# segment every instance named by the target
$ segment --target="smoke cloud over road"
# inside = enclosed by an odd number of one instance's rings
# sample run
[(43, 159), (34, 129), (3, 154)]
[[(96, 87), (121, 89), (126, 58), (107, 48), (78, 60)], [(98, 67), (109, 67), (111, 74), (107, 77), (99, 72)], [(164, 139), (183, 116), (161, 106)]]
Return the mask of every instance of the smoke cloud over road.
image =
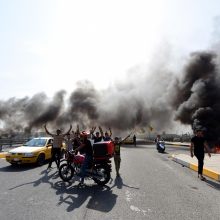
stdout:
[[(65, 91), (58, 91), (51, 100), (43, 93), (37, 94), (30, 98), (28, 97), (21, 99), (12, 98), (6, 101), (1, 101), (0, 106), (0, 119), (4, 126), (2, 130), (15, 131), (24, 131), (29, 132), (32, 130), (42, 129), (42, 124), (47, 123), (54, 127), (66, 127), (70, 124), (79, 124), (84, 128), (89, 128), (100, 125), (106, 128), (110, 127), (114, 130), (119, 131), (124, 131), (131, 130), (135, 128), (146, 128), (152, 124), (161, 130), (171, 124), (172, 112), (171, 106), (167, 105), (166, 98), (167, 94), (166, 89), (169, 88), (170, 78), (165, 78), (163, 71), (159, 72), (154, 76), (142, 74), (142, 78), (138, 78), (137, 72), (131, 75), (129, 80), (123, 82), (119, 82), (105, 90), (99, 91), (88, 81), (78, 83), (77, 87), (67, 99), (67, 101), (64, 101)], [(168, 76), (169, 72), (164, 74)]]
[(0, 120), (2, 127), (2, 131), (23, 131), (30, 132), (34, 130), (42, 129), (42, 125), (46, 123), (55, 130), (58, 127), (62, 128), (67, 127), (71, 124), (75, 125), (78, 124), (84, 129), (100, 125), (106, 128), (110, 127), (116, 131), (127, 131), (136, 128), (146, 131), (150, 125), (158, 132), (170, 130), (174, 130), (178, 123), (186, 125), (191, 125), (193, 129), (199, 127), (205, 128), (210, 139), (215, 139), (220, 133), (220, 127), (219, 123), (220, 115), (220, 103), (219, 105), (220, 91), (219, 56), (212, 52), (201, 52), (197, 53), (193, 53), (186, 62), (184, 68), (180, 69), (181, 74), (173, 73), (168, 66), (165, 59), (157, 62), (154, 68), (146, 69), (137, 67), (128, 73), (127, 78), (123, 81), (117, 82), (104, 90), (98, 90), (88, 81), (78, 83), (77, 86), (69, 96), (63, 91), (57, 92), (52, 99), (47, 97), (44, 93), (37, 94), (32, 97), (26, 97), (22, 99), (11, 98), (5, 101), (0, 101)]
[(192, 125), (192, 129), (201, 128), (206, 131), (207, 136), (211, 141), (216, 140), (220, 137), (220, 102), (219, 104), (220, 96), (220, 78), (218, 57), (216, 53), (210, 52), (201, 52), (199, 53), (195, 53), (191, 55), (189, 62), (186, 66), (182, 75), (182, 77), (178, 82), (176, 86), (176, 99), (173, 99), (173, 104), (176, 110), (175, 118), (179, 120), (183, 123)]

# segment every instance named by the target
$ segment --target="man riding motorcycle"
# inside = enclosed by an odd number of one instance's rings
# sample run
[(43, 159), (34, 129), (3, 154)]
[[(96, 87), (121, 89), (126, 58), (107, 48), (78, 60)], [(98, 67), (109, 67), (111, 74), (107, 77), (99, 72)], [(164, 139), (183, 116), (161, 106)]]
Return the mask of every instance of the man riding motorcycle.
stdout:
[(158, 152), (163, 153), (165, 150), (165, 143), (163, 139), (162, 139), (160, 135), (157, 135), (156, 139), (155, 140), (156, 145)]
[(83, 151), (85, 154), (85, 158), (81, 168), (81, 173), (80, 171), (81, 176), (80, 185), (84, 184), (84, 180), (86, 173), (86, 169), (91, 166), (91, 165), (93, 161), (93, 152), (92, 145), (90, 141), (87, 137), (87, 133), (84, 131), (80, 133), (81, 145), (75, 150), (78, 151), (83, 150)]

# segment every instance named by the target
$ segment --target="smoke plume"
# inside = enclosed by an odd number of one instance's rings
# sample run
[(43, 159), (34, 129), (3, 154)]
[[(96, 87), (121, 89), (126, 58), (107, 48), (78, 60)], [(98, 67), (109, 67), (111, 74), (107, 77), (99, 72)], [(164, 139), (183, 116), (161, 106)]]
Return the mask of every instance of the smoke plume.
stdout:
[(205, 129), (207, 137), (210, 141), (215, 141), (219, 138), (220, 134), (220, 106), (219, 102), (220, 98), (220, 79), (218, 57), (216, 53), (210, 52), (200, 52), (198, 53), (193, 53), (190, 58), (189, 62), (186, 66), (182, 75), (182, 77), (178, 82), (176, 86), (176, 99), (173, 100), (173, 105), (176, 109), (175, 118), (183, 123), (192, 125), (193, 130), (198, 128)]
[(176, 73), (168, 66), (174, 60), (165, 58), (158, 59), (153, 68), (146, 68), (136, 67), (130, 71), (124, 81), (118, 82), (104, 90), (98, 90), (88, 81), (78, 83), (77, 86), (70, 95), (66, 97), (65, 91), (60, 91), (56, 93), (52, 99), (47, 97), (45, 93), (39, 93), (31, 97), (26, 97), (22, 99), (12, 98), (6, 101), (0, 101), (0, 123), (4, 132), (21, 131), (30, 132), (34, 130), (42, 130), (43, 124), (48, 123), (50, 128), (66, 128), (71, 124), (75, 125), (79, 124), (82, 129), (88, 129), (94, 126), (101, 126), (106, 129), (111, 127), (114, 132), (129, 131), (136, 129), (147, 131), (148, 127), (153, 127), (155, 132), (174, 130), (176, 125), (191, 125), (193, 129), (200, 127), (206, 129), (207, 137), (211, 140), (216, 140), (220, 133), (220, 127), (219, 123), (220, 119), (220, 87), (219, 58), (218, 54), (211, 52), (198, 52), (192, 54), (186, 62), (184, 68), (179, 70), (181, 74)]

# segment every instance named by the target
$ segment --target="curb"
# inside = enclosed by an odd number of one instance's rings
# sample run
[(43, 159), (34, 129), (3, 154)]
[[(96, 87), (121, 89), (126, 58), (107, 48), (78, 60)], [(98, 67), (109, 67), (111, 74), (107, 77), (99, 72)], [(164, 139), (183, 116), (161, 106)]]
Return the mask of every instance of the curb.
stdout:
[(0, 158), (5, 158), (7, 153), (8, 152), (1, 152), (0, 154)]
[(189, 147), (191, 145), (189, 144), (179, 143), (165, 142), (165, 144), (169, 145), (180, 146), (184, 146)]
[[(198, 170), (198, 166), (196, 164), (190, 163), (175, 157), (175, 155), (172, 155), (172, 159), (173, 161), (182, 165), (188, 168), (197, 172)], [(212, 170), (205, 168), (203, 168), (203, 174), (208, 177), (218, 181), (220, 182), (220, 173), (218, 173)]]

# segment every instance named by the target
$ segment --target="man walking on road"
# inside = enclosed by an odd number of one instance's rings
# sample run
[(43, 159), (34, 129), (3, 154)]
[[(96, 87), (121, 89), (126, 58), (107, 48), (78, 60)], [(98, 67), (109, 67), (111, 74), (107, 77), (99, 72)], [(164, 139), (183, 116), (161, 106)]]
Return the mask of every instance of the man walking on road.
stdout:
[(191, 139), (191, 143), (190, 147), (191, 157), (193, 157), (195, 155), (198, 160), (198, 178), (199, 178), (204, 181), (205, 179), (204, 175), (203, 177), (203, 172), (204, 158), (205, 154), (204, 147), (208, 153), (209, 157), (211, 157), (210, 150), (206, 140), (204, 137), (202, 129), (197, 129), (196, 131), (196, 135)]
[(70, 127), (68, 131), (66, 133), (62, 134), (60, 129), (57, 129), (56, 134), (53, 134), (49, 132), (46, 126), (46, 124), (45, 123), (44, 127), (47, 134), (53, 137), (53, 143), (51, 151), (51, 158), (47, 169), (51, 168), (52, 162), (55, 161), (57, 165), (57, 168), (59, 168), (61, 155), (61, 150), (62, 144), (64, 140), (64, 137), (71, 131), (72, 127), (72, 125), (70, 125)]

